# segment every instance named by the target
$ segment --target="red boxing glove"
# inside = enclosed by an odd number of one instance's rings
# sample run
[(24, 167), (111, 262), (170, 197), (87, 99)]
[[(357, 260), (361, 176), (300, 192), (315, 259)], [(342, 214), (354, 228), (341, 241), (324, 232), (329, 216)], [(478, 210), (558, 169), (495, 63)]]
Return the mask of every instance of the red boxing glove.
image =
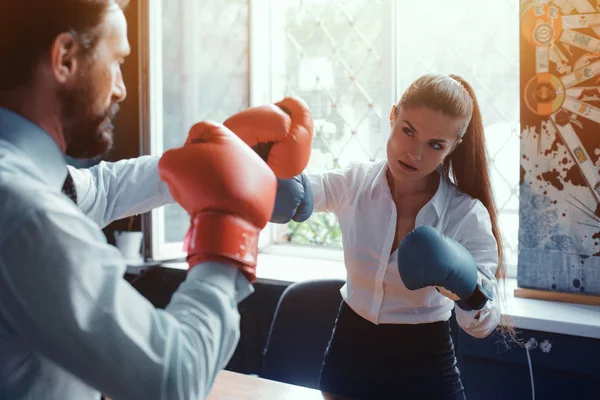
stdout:
[(173, 197), (191, 216), (191, 224), (189, 233), (188, 262), (191, 267), (203, 261), (224, 261), (239, 267), (251, 283), (255, 280), (259, 233), (269, 220), (273, 209), (277, 183), (273, 173), (261, 158), (228, 129), (219, 124), (211, 122), (200, 122), (192, 127), (185, 145), (177, 149), (167, 150), (159, 161), (158, 170), (161, 179), (166, 182)]
[(252, 107), (238, 113), (227, 119), (224, 124), (259, 154), (271, 168), (277, 177), (285, 179), (290, 179), (301, 173), (307, 166), (311, 152), (313, 132), (313, 122), (311, 112), (305, 103), (300, 98), (288, 97), (275, 104)]

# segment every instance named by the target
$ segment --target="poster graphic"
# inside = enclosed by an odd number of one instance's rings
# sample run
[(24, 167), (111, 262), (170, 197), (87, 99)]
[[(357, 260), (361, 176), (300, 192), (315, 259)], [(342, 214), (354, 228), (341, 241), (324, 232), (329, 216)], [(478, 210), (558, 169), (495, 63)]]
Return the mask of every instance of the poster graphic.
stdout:
[(520, 210), (518, 287), (575, 293), (600, 294), (600, 0), (521, 0), (520, 13), (521, 143)]

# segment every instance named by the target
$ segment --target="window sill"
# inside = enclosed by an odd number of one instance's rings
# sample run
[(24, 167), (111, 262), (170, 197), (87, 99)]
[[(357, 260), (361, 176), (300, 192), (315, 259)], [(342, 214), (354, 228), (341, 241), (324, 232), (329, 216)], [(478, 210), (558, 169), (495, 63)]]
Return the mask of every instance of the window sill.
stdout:
[(542, 300), (514, 297), (514, 291), (517, 287), (517, 279), (507, 279), (507, 291), (506, 314), (512, 317), (515, 327), (525, 329), (600, 339), (600, 306), (584, 305)]
[(346, 270), (343, 261), (333, 260), (328, 260), (304, 257), (264, 253), (258, 254), (257, 271), (257, 278), (262, 281), (270, 281), (274, 283), (286, 284), (311, 280), (336, 279), (346, 280)]

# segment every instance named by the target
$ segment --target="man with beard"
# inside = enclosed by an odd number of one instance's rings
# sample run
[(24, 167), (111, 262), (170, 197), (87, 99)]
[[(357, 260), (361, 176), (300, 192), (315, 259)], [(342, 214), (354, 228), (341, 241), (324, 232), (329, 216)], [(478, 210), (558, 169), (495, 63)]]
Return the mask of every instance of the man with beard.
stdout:
[[(148, 157), (103, 164), (89, 170), (67, 168), (64, 157), (94, 157), (107, 152), (112, 143), (112, 118), (127, 94), (119, 68), (129, 51), (123, 10), (127, 0), (21, 0), (0, 2), (0, 209), (0, 399), (100, 399), (100, 392), (114, 399), (172, 399), (205, 398), (217, 374), (229, 360), (239, 339), (239, 316), (236, 304), (251, 293), (255, 274), (258, 233), (270, 219), (300, 213), (295, 219), (307, 218), (312, 207), (301, 204), (292, 210), (284, 208), (298, 190), (297, 186), (276, 185), (276, 177), (263, 160), (223, 125), (205, 122), (193, 126), (185, 146), (166, 152), (162, 158)], [(157, 310), (122, 278), (126, 264), (117, 249), (107, 244), (100, 228), (117, 219), (147, 211), (154, 207), (175, 201), (190, 213), (189, 273), (165, 310)], [(285, 204), (274, 209), (276, 190), (284, 192)]]

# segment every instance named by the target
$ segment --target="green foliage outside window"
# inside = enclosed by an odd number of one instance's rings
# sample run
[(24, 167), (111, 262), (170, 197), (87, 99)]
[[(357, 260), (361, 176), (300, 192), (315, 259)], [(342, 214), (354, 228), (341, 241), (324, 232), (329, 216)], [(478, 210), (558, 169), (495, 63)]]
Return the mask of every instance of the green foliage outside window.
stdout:
[(293, 222), (289, 223), (287, 233), (285, 238), (291, 243), (305, 245), (318, 245), (336, 248), (342, 248), (342, 233), (337, 219), (335, 215), (331, 213), (314, 213), (308, 221), (301, 223)]

